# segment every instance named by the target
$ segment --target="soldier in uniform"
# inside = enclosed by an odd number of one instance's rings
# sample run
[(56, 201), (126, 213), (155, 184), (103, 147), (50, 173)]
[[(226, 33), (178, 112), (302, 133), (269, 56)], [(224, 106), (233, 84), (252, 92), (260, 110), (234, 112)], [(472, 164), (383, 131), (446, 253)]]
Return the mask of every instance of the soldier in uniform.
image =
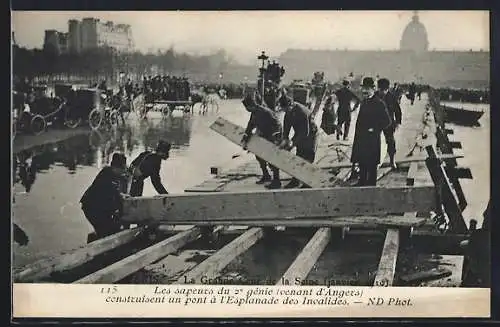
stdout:
[(144, 180), (150, 177), (153, 185), (158, 194), (169, 194), (162, 183), (160, 175), (161, 161), (168, 159), (171, 146), (172, 145), (168, 142), (160, 140), (154, 152), (148, 151), (141, 152), (137, 158), (133, 160), (129, 169), (131, 176), (130, 196), (142, 196), (144, 184)]
[(351, 162), (359, 165), (359, 186), (375, 186), (377, 178), (377, 167), (380, 162), (381, 142), (381, 132), (390, 126), (391, 120), (387, 111), (385, 103), (375, 94), (375, 83), (372, 77), (365, 77), (362, 82), (361, 86), (364, 99), (361, 104), (356, 123), (354, 139), (351, 156)]
[[(258, 104), (253, 96), (249, 94), (242, 101), (247, 111), (251, 113), (249, 121), (246, 128), (245, 133), (242, 139), (243, 146), (246, 150), (246, 145), (250, 138), (254, 130), (256, 130), (258, 135), (273, 143), (279, 145), (281, 141), (282, 126), (275, 112), (266, 107), (262, 104)], [(266, 188), (273, 189), (281, 188), (279, 169), (271, 165), (269, 166), (273, 174), (272, 180), (267, 168), (268, 164), (265, 160), (256, 156), (258, 162), (262, 171), (262, 175), (261, 179), (257, 181), (257, 184), (263, 184), (271, 180), (271, 184), (266, 185)]]
[[(306, 106), (294, 101), (289, 97), (285, 95), (280, 98), (280, 106), (285, 111), (283, 137), (283, 140), (280, 146), (282, 148), (292, 149), (296, 145), (296, 155), (312, 163), (314, 163), (317, 146), (317, 127), (313, 120), (312, 113)], [(300, 181), (293, 177), (292, 180), (284, 188), (294, 188), (300, 186)], [(290, 141), (289, 136), (292, 127), (294, 130), (294, 137)]]
[(93, 227), (97, 238), (102, 238), (120, 231), (121, 225), (115, 218), (121, 214), (122, 209), (121, 188), (123, 176), (126, 170), (126, 159), (124, 155), (119, 153), (115, 153), (112, 158), (111, 165), (103, 168), (96, 177), (92, 184), (85, 192), (80, 201), (82, 205), (82, 209), (86, 218)]
[(390, 160), (390, 164), (393, 169), (397, 169), (395, 162), (396, 145), (395, 140), (394, 134), (397, 129), (401, 123), (402, 115), (400, 106), (398, 101), (396, 97), (393, 93), (389, 91), (390, 83), (389, 79), (382, 78), (377, 81), (378, 90), (377, 94), (380, 98), (385, 103), (391, 122), (390, 126), (383, 130), (384, 135), (387, 145), (387, 150)]
[[(338, 126), (337, 140), (339, 140), (342, 133), (342, 126), (344, 126), (343, 137), (344, 140), (347, 140), (349, 132), (351, 120), (351, 112), (355, 110), (359, 107), (360, 101), (358, 97), (349, 89), (349, 81), (345, 80), (343, 82), (343, 87), (335, 92), (337, 99), (338, 103), (337, 116), (338, 121), (337, 128)], [(351, 109), (351, 100), (356, 102), (355, 106)]]

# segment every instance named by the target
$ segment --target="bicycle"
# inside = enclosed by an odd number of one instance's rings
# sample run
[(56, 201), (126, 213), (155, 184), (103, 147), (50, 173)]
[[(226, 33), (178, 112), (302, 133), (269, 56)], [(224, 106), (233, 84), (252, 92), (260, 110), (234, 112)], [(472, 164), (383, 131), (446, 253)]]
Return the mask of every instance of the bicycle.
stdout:
[(117, 126), (120, 113), (117, 109), (110, 106), (108, 101), (104, 101), (104, 104), (97, 108), (94, 108), (89, 114), (88, 122), (92, 130), (98, 130), (102, 126), (109, 129)]

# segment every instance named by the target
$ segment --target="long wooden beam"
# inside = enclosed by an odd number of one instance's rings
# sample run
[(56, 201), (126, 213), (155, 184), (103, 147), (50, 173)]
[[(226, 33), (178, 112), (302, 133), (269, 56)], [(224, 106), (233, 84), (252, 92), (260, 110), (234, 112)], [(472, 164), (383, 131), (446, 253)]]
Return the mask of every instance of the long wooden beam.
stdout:
[(383, 215), (393, 212), (424, 211), (430, 211), (435, 209), (435, 196), (434, 187), (430, 186), (416, 187), (400, 187), (388, 188), (376, 187), (341, 187), (318, 189), (301, 189), (247, 192), (228, 192), (197, 194), (166, 195), (151, 197), (132, 197), (124, 199), (124, 214), (121, 220), (133, 223), (148, 221), (162, 221), (179, 224), (185, 221), (201, 220), (214, 221), (228, 219), (275, 219), (335, 217), (377, 215)]
[(237, 226), (260, 227), (268, 227), (281, 226), (290, 228), (299, 227), (319, 227), (342, 227), (346, 226), (357, 227), (369, 227), (373, 228), (390, 227), (406, 227), (421, 226), (426, 220), (426, 218), (407, 218), (400, 216), (356, 216), (354, 217), (322, 218), (312, 219), (314, 218), (292, 219), (247, 219), (241, 220), (229, 219), (213, 221), (202, 220), (192, 221), (188, 221), (189, 225), (204, 226)]
[[(340, 163), (323, 163), (318, 165), (323, 169), (329, 169), (350, 168), (352, 165), (352, 163), (346, 162), (342, 162)], [(395, 160), (395, 164), (403, 164), (417, 162), (424, 162), (428, 157), (420, 156), (415, 156), (413, 157), (403, 158)], [(464, 155), (458, 154), (444, 154), (436, 157), (440, 160), (444, 160), (464, 158)], [(386, 161), (381, 164), (381, 168), (388, 167), (390, 164), (390, 162)]]
[[(247, 144), (247, 149), (254, 154), (295, 178), (307, 185), (313, 188), (329, 187), (336, 178), (332, 175), (327, 173), (319, 167), (297, 156), (291, 152), (280, 148), (274, 144), (257, 135), (252, 135)], [(214, 131), (225, 137), (232, 142), (241, 146), (243, 145), (241, 141), (244, 135), (244, 129), (221, 117), (220, 117), (209, 127)]]
[(399, 229), (388, 229), (387, 231), (382, 253), (377, 272), (374, 282), (374, 286), (392, 286), (394, 281), (394, 277), (395, 271), (399, 248)]
[(139, 270), (145, 266), (154, 262), (176, 251), (190, 242), (198, 238), (201, 234), (201, 230), (197, 226), (190, 229), (179, 233), (171, 237), (152, 246), (142, 250), (135, 254), (125, 258), (111, 265), (81, 279), (75, 282), (76, 283), (86, 284), (107, 283), (114, 283), (126, 277)]
[[(377, 273), (374, 280), (374, 286), (393, 286), (395, 275), (397, 260), (399, 252), (400, 234), (399, 229), (391, 228), (386, 231), (386, 235)], [(418, 162), (412, 162), (408, 171), (406, 183), (409, 187), (414, 185), (416, 175), (418, 171)], [(412, 212), (406, 212), (402, 218), (410, 220), (412, 219), (416, 219), (417, 213), (416, 211)]]
[(219, 276), (221, 271), (232, 261), (238, 256), (247, 250), (264, 236), (263, 229), (259, 228), (251, 228), (237, 238), (209, 257), (179, 279), (175, 284), (183, 284), (187, 282), (194, 284), (200, 284), (202, 276), (211, 279)]
[(450, 221), (450, 225), (454, 232), (463, 233), (467, 231), (468, 229), (462, 214), (462, 210), (459, 205), (457, 198), (453, 192), (451, 183), (442, 164), (439, 163), (436, 159), (436, 153), (433, 146), (430, 145), (426, 147), (429, 158), (426, 163), (435, 186), (440, 188), (442, 193), (442, 199), (445, 210)]
[(144, 233), (145, 228), (139, 227), (140, 228), (129, 229), (122, 231), (91, 243), (85, 246), (68, 252), (61, 255), (37, 261), (22, 268), (20, 271), (13, 274), (14, 281), (19, 282), (31, 282), (45, 278), (56, 272), (60, 272), (70, 270), (78, 267), (92, 260), (97, 256), (104, 253), (119, 247), (132, 241)]
[(288, 269), (280, 279), (276, 285), (282, 285), (288, 281), (292, 283), (298, 278), (302, 280), (305, 279), (328, 244), (331, 236), (331, 228), (322, 228), (317, 230), (313, 237), (310, 240)]

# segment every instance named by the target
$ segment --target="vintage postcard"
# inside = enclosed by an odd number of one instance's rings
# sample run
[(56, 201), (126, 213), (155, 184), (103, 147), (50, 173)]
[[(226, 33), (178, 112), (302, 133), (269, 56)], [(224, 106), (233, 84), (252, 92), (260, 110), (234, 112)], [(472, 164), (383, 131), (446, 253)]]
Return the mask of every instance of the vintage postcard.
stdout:
[(294, 317), (490, 317), (490, 84), (489, 11), (140, 11), (12, 11), (12, 181), (13, 317), (74, 317), (78, 318), (149, 317), (175, 318)]

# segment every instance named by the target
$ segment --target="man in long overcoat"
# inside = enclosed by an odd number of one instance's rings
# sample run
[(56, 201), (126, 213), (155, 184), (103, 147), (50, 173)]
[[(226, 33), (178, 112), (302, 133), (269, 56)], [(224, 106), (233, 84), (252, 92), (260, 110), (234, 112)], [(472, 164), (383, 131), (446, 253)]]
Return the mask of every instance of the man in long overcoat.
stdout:
[(359, 186), (372, 186), (376, 185), (377, 173), (377, 166), (380, 162), (381, 158), (381, 132), (391, 124), (391, 121), (385, 104), (379, 97), (375, 95), (375, 83), (372, 77), (365, 77), (361, 84), (363, 99), (356, 122), (355, 133), (351, 156), (351, 162), (359, 164)]

